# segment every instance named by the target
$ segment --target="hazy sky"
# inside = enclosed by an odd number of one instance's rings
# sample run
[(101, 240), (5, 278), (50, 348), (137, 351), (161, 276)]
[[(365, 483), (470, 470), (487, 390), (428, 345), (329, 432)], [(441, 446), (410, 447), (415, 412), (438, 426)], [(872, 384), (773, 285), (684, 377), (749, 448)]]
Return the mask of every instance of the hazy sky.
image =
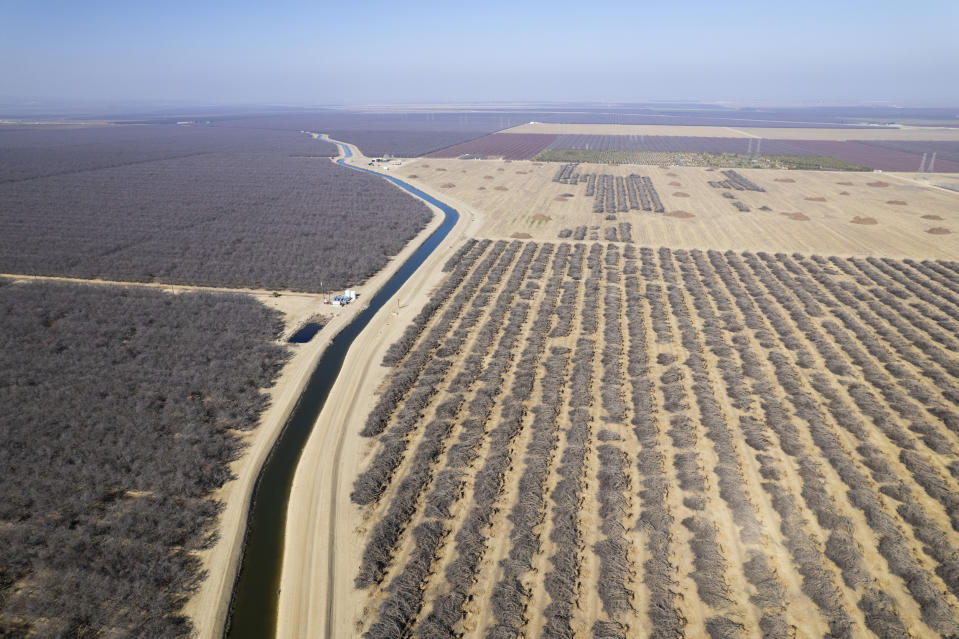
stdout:
[(807, 1), (800, 3), (716, 1), (665, 2), (584, 0), (455, 2), (396, 1), (280, 1), (0, 0), (0, 97), (81, 100), (171, 100), (224, 103), (347, 104), (379, 102), (550, 101), (639, 101), (647, 99), (836, 102), (884, 100), (900, 103), (959, 103), (959, 1)]

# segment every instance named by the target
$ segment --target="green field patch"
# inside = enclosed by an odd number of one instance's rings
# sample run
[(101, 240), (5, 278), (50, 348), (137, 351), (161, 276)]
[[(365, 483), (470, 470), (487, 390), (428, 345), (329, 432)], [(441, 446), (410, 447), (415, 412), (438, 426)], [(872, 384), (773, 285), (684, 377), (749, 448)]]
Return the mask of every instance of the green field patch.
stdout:
[(720, 168), (747, 168), (858, 171), (871, 171), (872, 169), (851, 163), (829, 156), (765, 155), (725, 153), (639, 151), (603, 150), (548, 149), (536, 155), (533, 161), (556, 162), (570, 162), (608, 164), (628, 164), (674, 166), (690, 166)]

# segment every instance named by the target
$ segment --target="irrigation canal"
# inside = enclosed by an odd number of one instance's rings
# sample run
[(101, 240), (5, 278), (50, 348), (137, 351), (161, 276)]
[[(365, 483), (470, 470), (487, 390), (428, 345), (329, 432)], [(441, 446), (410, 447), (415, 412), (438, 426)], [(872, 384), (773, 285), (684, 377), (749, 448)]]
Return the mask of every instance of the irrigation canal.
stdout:
[(287, 509), (295, 470), (302, 451), (353, 342), (376, 314), (433, 252), (459, 220), (459, 213), (453, 208), (399, 179), (347, 164), (353, 152), (344, 144), (330, 140), (339, 146), (344, 157), (336, 161), (340, 165), (382, 177), (415, 196), (439, 208), (445, 215), (443, 222), (423, 243), (373, 297), (368, 306), (337, 334), (327, 347), (262, 468), (254, 490), (244, 543), (241, 566), (233, 592), (225, 636), (229, 639), (268, 639), (275, 636), (278, 599)]

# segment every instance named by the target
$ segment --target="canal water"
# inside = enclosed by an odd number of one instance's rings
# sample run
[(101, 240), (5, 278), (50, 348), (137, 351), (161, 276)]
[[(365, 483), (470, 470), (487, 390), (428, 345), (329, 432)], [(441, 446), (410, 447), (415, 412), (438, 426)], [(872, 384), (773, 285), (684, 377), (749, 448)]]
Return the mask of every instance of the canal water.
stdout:
[(310, 322), (304, 325), (291, 336), (288, 341), (290, 343), (306, 343), (310, 341), (322, 327), (321, 324), (314, 322)]
[[(233, 594), (229, 619), (225, 634), (230, 639), (268, 639), (275, 636), (277, 607), (287, 506), (296, 465), (319, 414), (342, 366), (350, 346), (372, 318), (434, 251), (458, 221), (459, 213), (448, 205), (396, 178), (346, 164), (343, 158), (338, 164), (385, 178), (399, 187), (439, 208), (445, 216), (441, 224), (372, 298), (368, 307), (361, 311), (351, 323), (341, 330), (327, 347), (264, 465), (255, 487), (244, 544), (242, 563)], [(348, 146), (338, 143), (346, 158), (353, 156)]]

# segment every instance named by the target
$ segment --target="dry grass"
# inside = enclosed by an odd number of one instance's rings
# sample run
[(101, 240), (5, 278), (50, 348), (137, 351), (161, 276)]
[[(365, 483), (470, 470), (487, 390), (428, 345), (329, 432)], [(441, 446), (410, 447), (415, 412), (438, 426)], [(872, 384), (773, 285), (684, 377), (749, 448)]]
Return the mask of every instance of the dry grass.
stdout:
[[(475, 213), (480, 226), (477, 237), (508, 238), (515, 232), (529, 233), (534, 240), (555, 241), (563, 229), (598, 226), (598, 239), (605, 239), (606, 229), (626, 222), (632, 226), (632, 240), (646, 245), (691, 248), (816, 252), (824, 254), (927, 258), (948, 258), (959, 254), (959, 235), (936, 237), (927, 233), (922, 215), (937, 214), (947, 227), (959, 218), (959, 193), (935, 187), (935, 182), (924, 182), (885, 173), (882, 188), (868, 186), (877, 181), (874, 173), (843, 176), (845, 196), (834, 195), (837, 177), (834, 173), (743, 169), (739, 171), (766, 192), (734, 191), (735, 198), (753, 211), (747, 216), (737, 210), (722, 196), (723, 190), (710, 187), (708, 182), (723, 178), (720, 173), (696, 167), (619, 166), (582, 164), (575, 170), (583, 175), (594, 172), (625, 176), (636, 173), (650, 177), (667, 211), (683, 209), (696, 217), (685, 221), (649, 212), (618, 212), (615, 222), (592, 212), (593, 198), (585, 196), (586, 185), (553, 183), (557, 164), (514, 161), (510, 172), (498, 172), (507, 164), (496, 160), (429, 160), (431, 167), (446, 167), (458, 175), (455, 188), (440, 189), (444, 174), (423, 170), (422, 160), (409, 160), (395, 170), (398, 177), (410, 180), (414, 185), (439, 192), (454, 205)], [(783, 211), (801, 213), (809, 220), (799, 226), (776, 214)], [(853, 225), (848, 222), (856, 216), (876, 218), (878, 225)], [(675, 181), (684, 185), (681, 191), (673, 191), (668, 184)], [(908, 201), (909, 207), (887, 204), (891, 200)]]

